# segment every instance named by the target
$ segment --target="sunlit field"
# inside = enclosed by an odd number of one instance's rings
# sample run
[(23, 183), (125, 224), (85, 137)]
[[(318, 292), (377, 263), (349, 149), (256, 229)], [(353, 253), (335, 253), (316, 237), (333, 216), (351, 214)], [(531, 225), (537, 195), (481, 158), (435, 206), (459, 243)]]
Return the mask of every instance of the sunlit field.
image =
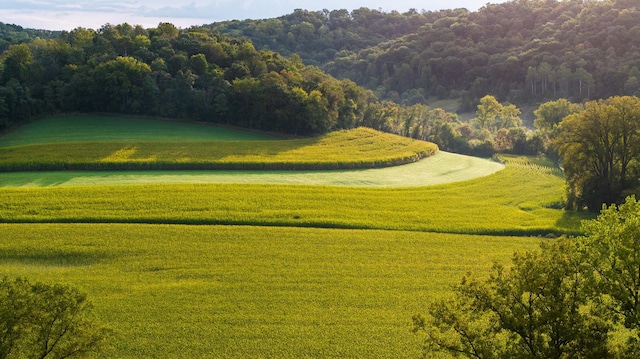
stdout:
[[(60, 138), (53, 142), (41, 143), (44, 134), (29, 144), (29, 132), (21, 135), (19, 129), (13, 140), (23, 145), (0, 147), (0, 170), (4, 172), (11, 171), (82, 170), (203, 170), (207, 169), (296, 170), (376, 168), (411, 163), (436, 153), (438, 149), (434, 144), (389, 134), (365, 128), (332, 132), (322, 136), (302, 139), (274, 140), (239, 140), (245, 133), (234, 134), (231, 130), (221, 128), (221, 133), (205, 141), (199, 133), (193, 134), (178, 127), (175, 137), (185, 141), (171, 140), (151, 140), (152, 136), (145, 133), (139, 135), (145, 139), (122, 139), (128, 136), (119, 134), (120, 119), (110, 129), (111, 137), (99, 142), (91, 140), (96, 135), (84, 134), (76, 123), (69, 134), (59, 133)], [(43, 130), (35, 122), (33, 132), (39, 134), (51, 124), (45, 121)], [(167, 122), (153, 121), (148, 126), (153, 128), (157, 124), (162, 128), (167, 126)], [(202, 126), (204, 132), (213, 133), (217, 126)], [(61, 121), (60, 126), (69, 126), (68, 121)], [(169, 123), (173, 126), (186, 125), (183, 123)], [(171, 127), (161, 131), (168, 135)], [(84, 131), (92, 133), (90, 126)], [(139, 120), (132, 119), (140, 127)]]
[(538, 238), (475, 236), (395, 231), (312, 229), (278, 227), (99, 224), (0, 224), (0, 253), (3, 273), (28, 277), (43, 281), (71, 283), (88, 293), (98, 313), (115, 332), (103, 358), (251, 358), (352, 357), (387, 358), (420, 357), (420, 338), (411, 333), (411, 315), (424, 311), (427, 300), (443, 293), (467, 271), (486, 273), (494, 260), (507, 262), (513, 251), (536, 247)]
[(425, 187), (392, 188), (251, 184), (155, 184), (133, 185), (34, 187), (9, 187), (0, 189), (0, 220), (6, 222), (125, 223), (200, 224), (258, 225), (276, 226), (406, 230), (454, 233), (522, 235), (545, 235), (551, 233), (576, 233), (579, 229), (579, 219), (587, 216), (560, 210), (565, 180), (544, 167), (508, 165), (505, 169), (488, 176), (468, 181)]
[[(406, 166), (350, 171), (194, 171), (80, 172), (68, 171), (0, 173), (0, 269), (3, 274), (76, 286), (89, 294), (100, 318), (115, 332), (100, 358), (286, 358), (319, 357), (413, 358), (421, 356), (421, 337), (413, 334), (411, 316), (425, 311), (428, 300), (445, 294), (468, 272), (485, 275), (494, 260), (506, 263), (515, 251), (531, 249), (550, 236), (580, 233), (580, 221), (590, 216), (561, 210), (565, 184), (561, 172), (545, 159), (503, 156), (499, 162), (442, 153)], [(348, 133), (360, 147), (383, 153), (380, 137), (363, 132)], [(236, 143), (277, 143), (291, 140), (251, 140)], [(426, 178), (438, 178), (438, 182), (426, 182)]]
[(352, 170), (304, 171), (188, 171), (62, 171), (10, 172), (0, 173), (0, 187), (80, 186), (88, 186), (122, 184), (178, 184), (193, 183), (282, 184), (375, 187), (416, 187), (463, 181), (489, 175), (503, 169), (504, 165), (492, 160), (466, 156), (441, 151), (436, 154), (420, 161), (404, 165), (381, 168)]

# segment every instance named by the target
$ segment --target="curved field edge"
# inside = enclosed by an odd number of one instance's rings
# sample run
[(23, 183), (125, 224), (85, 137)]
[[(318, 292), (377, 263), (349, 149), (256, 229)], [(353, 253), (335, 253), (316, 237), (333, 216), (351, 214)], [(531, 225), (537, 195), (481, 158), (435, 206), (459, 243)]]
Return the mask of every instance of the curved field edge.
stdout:
[(94, 171), (10, 172), (0, 173), (0, 187), (84, 186), (131, 184), (141, 184), (218, 183), (227, 183), (246, 184), (250, 183), (340, 186), (375, 187), (406, 187), (427, 186), (468, 180), (489, 175), (503, 169), (504, 165), (494, 161), (440, 151), (437, 154), (413, 163), (397, 166), (373, 169), (321, 171)]
[(411, 139), (366, 128), (336, 131), (320, 137), (288, 140), (246, 141), (196, 141), (174, 142), (141, 141), (69, 142), (25, 145), (0, 148), (0, 171), (98, 170), (102, 171), (125, 170), (318, 170), (376, 168), (393, 166), (415, 162), (438, 152), (436, 144)]
[(386, 188), (259, 184), (162, 184), (15, 188), (11, 187), (0, 188), (0, 222), (17, 223), (57, 222), (62, 223), (134, 223), (213, 224), (397, 230), (500, 235), (520, 235), (575, 234), (580, 232), (580, 220), (590, 218), (589, 214), (570, 212), (560, 209), (565, 187), (564, 178), (532, 166), (508, 166), (504, 169), (488, 176), (468, 181), (426, 187)]
[(258, 357), (296, 358), (311, 357), (352, 357), (391, 358), (420, 356), (421, 338), (411, 333), (411, 315), (423, 312), (429, 300), (446, 293), (468, 271), (484, 276), (494, 260), (506, 263), (514, 251), (535, 248), (540, 239), (388, 231), (216, 226), (149, 225), (112, 224), (106, 225), (68, 224), (0, 224), (0, 268), (4, 274), (48, 282), (66, 282), (88, 293), (100, 318), (115, 331), (101, 358), (190, 358), (213, 357), (237, 358)]

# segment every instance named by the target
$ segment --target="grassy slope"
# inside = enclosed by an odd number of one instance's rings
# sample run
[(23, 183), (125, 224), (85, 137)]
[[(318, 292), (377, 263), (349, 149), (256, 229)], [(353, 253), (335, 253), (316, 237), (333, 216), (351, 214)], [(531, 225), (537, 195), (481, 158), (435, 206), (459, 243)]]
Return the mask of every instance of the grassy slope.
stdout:
[(410, 332), (412, 315), (423, 311), (427, 300), (443, 293), (466, 272), (485, 273), (494, 259), (505, 263), (514, 251), (535, 247), (539, 239), (386, 231), (220, 226), (39, 224), (0, 224), (0, 257), (3, 274), (27, 276), (41, 281), (70, 283), (89, 293), (98, 312), (117, 333), (102, 357), (109, 358), (252, 358), (351, 357), (386, 358), (419, 357), (420, 347), (419, 338)]
[[(24, 143), (18, 146), (0, 147), (0, 170), (6, 171), (59, 170), (73, 169), (77, 170), (220, 169), (326, 169), (383, 167), (413, 162), (438, 152), (436, 145), (363, 128), (334, 132), (320, 137), (303, 139), (272, 141), (231, 141), (201, 140), (201, 136), (178, 132), (175, 137), (189, 139), (184, 141), (171, 140), (167, 141), (126, 139), (127, 135), (118, 135), (120, 126), (114, 125), (108, 132), (112, 137), (102, 142), (85, 142), (93, 136), (82, 134), (79, 128), (65, 135), (59, 132), (57, 142), (27, 144), (30, 132), (16, 135), (12, 141)], [(167, 123), (157, 122), (154, 126), (165, 127)], [(45, 132), (35, 123), (35, 129), (39, 132)], [(34, 135), (36, 143), (42, 139)], [(176, 122), (170, 126), (185, 125)], [(162, 129), (162, 133), (168, 133), (168, 129)], [(84, 130), (91, 132), (89, 126)], [(45, 121), (44, 128), (49, 127)], [(132, 130), (133, 135), (139, 131)]]
[(62, 116), (43, 119), (25, 125), (0, 137), (0, 147), (19, 146), (38, 144), (72, 142), (107, 142), (111, 141), (132, 142), (142, 142), (151, 141), (171, 142), (228, 141), (277, 140), (281, 138), (260, 133), (230, 129), (208, 125), (199, 125), (192, 122), (166, 121), (121, 117), (99, 116)]

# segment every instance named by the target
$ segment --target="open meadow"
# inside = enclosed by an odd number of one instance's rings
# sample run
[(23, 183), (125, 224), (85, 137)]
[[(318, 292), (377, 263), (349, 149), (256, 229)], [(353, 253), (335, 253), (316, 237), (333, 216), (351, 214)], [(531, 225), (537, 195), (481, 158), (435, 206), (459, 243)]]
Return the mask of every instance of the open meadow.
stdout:
[[(41, 182), (29, 181), (29, 173), (0, 173), (0, 270), (6, 275), (74, 285), (89, 294), (100, 318), (115, 332), (101, 358), (281, 358), (326, 357), (417, 358), (421, 352), (420, 337), (411, 333), (413, 315), (424, 311), (429, 299), (444, 295), (466, 272), (487, 273), (493, 260), (506, 263), (515, 251), (535, 248), (545, 235), (578, 234), (580, 221), (588, 216), (559, 209), (564, 192), (564, 180), (558, 170), (540, 159), (504, 157), (505, 168), (466, 178), (453, 177), (452, 183), (399, 186), (369, 186), (366, 180), (319, 185), (309, 182), (263, 183), (258, 179), (219, 183), (213, 179), (200, 183), (184, 180), (164, 181), (167, 171), (156, 177), (138, 173), (125, 182), (110, 181), (126, 173), (103, 172), (104, 182), (73, 182), (73, 175), (57, 182), (54, 175), (70, 175), (64, 172), (33, 173)], [(392, 171), (371, 175), (371, 183), (393, 175)], [(445, 162), (438, 166), (442, 178), (446, 177)], [(248, 172), (234, 172), (229, 176), (248, 177)], [(23, 138), (20, 146), (31, 146)]]

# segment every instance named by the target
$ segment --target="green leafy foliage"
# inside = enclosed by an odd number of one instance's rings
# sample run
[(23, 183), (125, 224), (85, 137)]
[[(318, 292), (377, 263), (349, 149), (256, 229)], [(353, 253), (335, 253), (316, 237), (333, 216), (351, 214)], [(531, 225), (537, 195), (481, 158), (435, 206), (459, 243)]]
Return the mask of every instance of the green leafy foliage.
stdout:
[(375, 96), (347, 80), (338, 80), (317, 69), (303, 65), (298, 58), (287, 59), (273, 51), (257, 51), (248, 40), (234, 40), (202, 27), (180, 30), (165, 22), (152, 30), (128, 25), (106, 25), (96, 31), (79, 28), (69, 32), (63, 32), (57, 37), (12, 45), (0, 55), (0, 93), (6, 94), (0, 104), (0, 131), (15, 127), (37, 116), (62, 112), (100, 112), (152, 115), (171, 118), (186, 118), (209, 122), (237, 125), (254, 129), (306, 135), (324, 133), (334, 129), (351, 128), (361, 114), (358, 109), (368, 101), (375, 101)]
[(637, 239), (640, 229), (640, 203), (630, 196), (623, 205), (606, 207), (596, 219), (584, 222), (583, 228), (585, 236), (574, 239), (563, 238), (541, 244), (541, 250), (514, 254), (511, 267), (495, 264), (489, 279), (464, 278), (454, 289), (455, 297), (436, 302), (430, 307), (428, 316), (414, 315), (414, 331), (425, 333), (424, 355), (429, 356), (438, 351), (470, 358), (535, 357), (554, 358), (568, 357), (597, 358), (611, 357), (634, 358), (638, 355), (639, 304), (637, 299), (639, 290), (638, 275), (640, 246)]
[(426, 355), (438, 351), (461, 355), (468, 358), (551, 358), (572, 357), (601, 358), (610, 356), (607, 341), (609, 326), (604, 318), (599, 318), (588, 311), (589, 295), (583, 290), (584, 280), (578, 270), (579, 263), (575, 259), (575, 249), (569, 240), (563, 239), (555, 242), (542, 244), (540, 252), (531, 251), (515, 254), (508, 270), (501, 264), (495, 264), (489, 279), (483, 280), (464, 278), (454, 290), (456, 298), (450, 301), (443, 300), (430, 307), (428, 317), (418, 315), (414, 317), (415, 330), (426, 333)]
[(10, 45), (15, 44), (29, 42), (39, 39), (46, 39), (53, 38), (59, 35), (61, 31), (53, 31), (38, 29), (26, 29), (20, 26), (12, 24), (8, 24), (0, 22), (0, 52), (6, 50)]
[(12, 279), (5, 276), (0, 281), (0, 358), (58, 358), (85, 357), (88, 353), (96, 353), (108, 335), (108, 331), (99, 325), (93, 316), (91, 303), (87, 300), (86, 295), (71, 287), (60, 285), (51, 285), (40, 283), (31, 283), (24, 278)]
[(564, 98), (579, 102), (586, 98), (601, 98), (617, 95), (634, 95), (639, 88), (637, 72), (638, 42), (637, 5), (631, 1), (554, 1), (512, 1), (485, 5), (477, 11), (458, 9), (434, 11), (383, 12), (375, 9), (308, 11), (302, 10), (274, 19), (213, 23), (210, 27), (230, 36), (250, 38), (258, 48), (268, 48), (287, 54), (297, 52), (305, 63), (317, 65), (338, 78), (349, 78), (361, 85), (374, 90), (379, 97), (409, 104), (423, 101), (431, 96), (461, 98), (463, 110), (473, 110), (476, 101), (489, 93), (512, 102)]
[(638, 185), (637, 178), (637, 160), (640, 155), (638, 140), (640, 136), (640, 98), (633, 96), (624, 96), (595, 101), (587, 102), (583, 111), (564, 118), (559, 126), (557, 135), (552, 144), (560, 155), (568, 183), (568, 203), (571, 208), (581, 209), (585, 207), (592, 211), (599, 211), (603, 204), (621, 203), (626, 195), (635, 190)]
[(598, 304), (603, 307), (626, 327), (637, 331), (640, 327), (640, 299), (636, 293), (640, 293), (640, 260), (637, 255), (640, 251), (640, 241), (637, 236), (640, 231), (640, 203), (633, 197), (628, 197), (625, 202), (619, 206), (613, 205), (603, 210), (596, 220), (585, 222), (584, 227), (585, 236), (579, 239), (579, 250), (588, 266), (587, 274), (594, 291), (604, 294), (608, 297), (599, 298)]

